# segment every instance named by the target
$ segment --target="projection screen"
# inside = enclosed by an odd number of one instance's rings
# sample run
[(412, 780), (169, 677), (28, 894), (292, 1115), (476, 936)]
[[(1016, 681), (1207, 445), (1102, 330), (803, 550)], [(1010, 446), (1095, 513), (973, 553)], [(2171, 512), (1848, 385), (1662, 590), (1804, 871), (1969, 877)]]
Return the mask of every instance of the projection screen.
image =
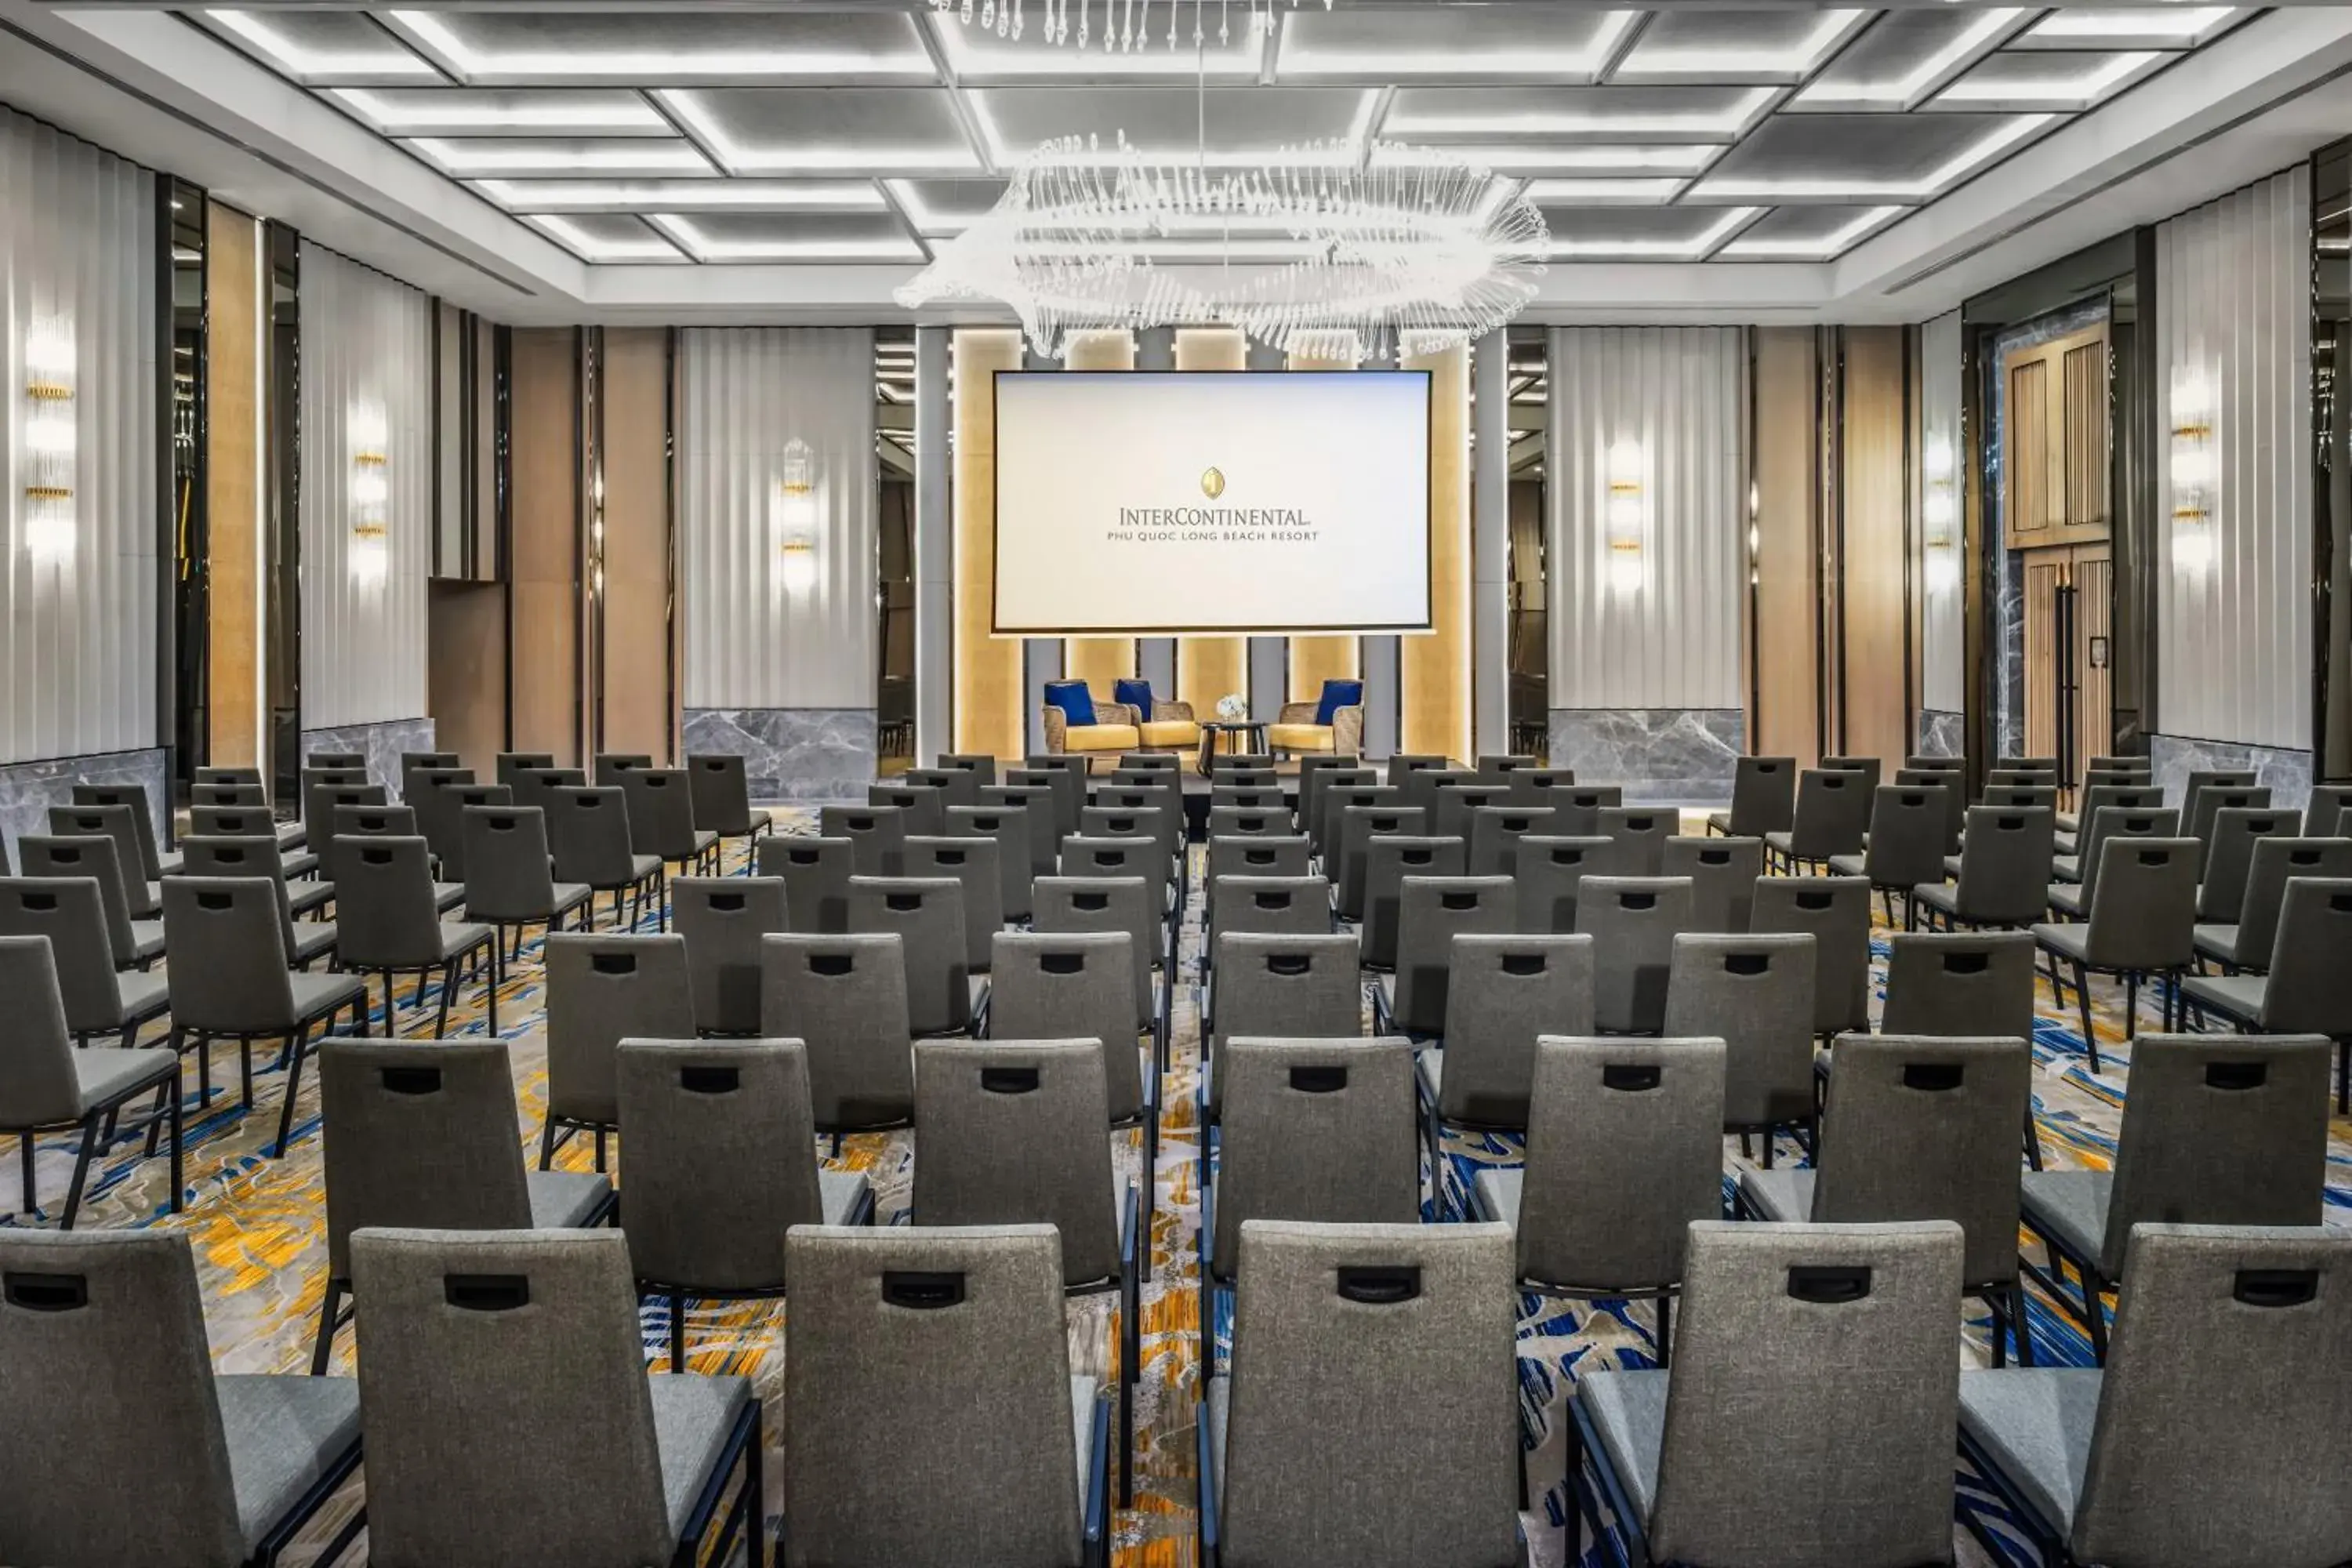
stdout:
[(1429, 548), (1430, 375), (1418, 370), (1331, 372), (1000, 372), (995, 375), (995, 633), (1005, 636), (1426, 632), (1432, 617)]

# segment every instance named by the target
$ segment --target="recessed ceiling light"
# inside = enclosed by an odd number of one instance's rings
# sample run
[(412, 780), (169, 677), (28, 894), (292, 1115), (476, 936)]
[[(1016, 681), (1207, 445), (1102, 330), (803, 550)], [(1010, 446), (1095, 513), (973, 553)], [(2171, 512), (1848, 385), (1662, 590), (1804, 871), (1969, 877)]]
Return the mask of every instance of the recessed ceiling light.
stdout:
[(1603, 13), (1591, 39), (1580, 47), (1568, 49), (1501, 47), (1484, 48), (1449, 47), (1442, 50), (1414, 51), (1359, 47), (1319, 48), (1297, 43), (1286, 29), (1277, 55), (1276, 76), (1283, 79), (1318, 77), (1377, 78), (1385, 80), (1475, 77), (1592, 79), (1612, 56), (1618, 45), (1643, 13), (1633, 9)]
[(1722, 255), (1807, 258), (1820, 259), (1834, 257), (1866, 234), (1907, 210), (1901, 205), (1883, 205), (1866, 209), (1832, 234), (1806, 239), (1736, 238), (1724, 247)]
[(649, 142), (550, 147), (527, 145), (459, 145), (440, 138), (415, 138), (404, 142), (433, 161), (446, 173), (460, 176), (581, 172), (656, 174), (688, 173), (712, 174), (709, 164), (695, 148), (682, 142)]
[(1693, 187), (1689, 197), (1702, 202), (1718, 198), (1887, 198), (1918, 200), (1934, 197), (1968, 173), (2057, 118), (2052, 113), (2036, 113), (2015, 116), (1926, 176), (1913, 181), (1882, 181), (1843, 179), (1705, 177)]
[(1715, 111), (1621, 110), (1501, 110), (1489, 112), (1425, 111), (1417, 114), (1392, 110), (1382, 130), (1394, 135), (1618, 133), (1629, 136), (1681, 134), (1737, 135), (1780, 96), (1775, 87), (1755, 87), (1741, 94), (1734, 104)]
[(2029, 47), (2049, 40), (2069, 47), (2089, 41), (2150, 46), (2168, 44), (2184, 47), (2201, 42), (2210, 32), (2238, 11), (2232, 6), (2167, 6), (2158, 8), (2053, 10), (2027, 30), (2017, 42)]
[(1801, 78), (1811, 73), (1829, 54), (1874, 13), (1862, 9), (1822, 10), (1808, 37), (1781, 50), (1727, 47), (1636, 47), (1612, 72), (1612, 80), (1648, 77), (1718, 77), (1751, 80), (1766, 78)]
[(1727, 208), (1717, 221), (1699, 235), (1682, 239), (1636, 238), (1568, 238), (1556, 237), (1550, 241), (1549, 254), (1556, 258), (1657, 258), (1694, 260), (1702, 258), (1763, 210), (1757, 206)]
[(1977, 19), (1945, 46), (1900, 78), (1886, 80), (1817, 81), (1800, 90), (1795, 100), (1798, 104), (1843, 103), (1907, 104), (2024, 15), (2022, 8), (2000, 8), (1982, 12)]
[(1528, 182), (1521, 194), (1537, 205), (1661, 205), (1672, 199), (1687, 182), (1678, 177), (1596, 178), (1543, 178)]
[(650, 222), (679, 242), (697, 260), (706, 262), (762, 260), (838, 261), (918, 261), (923, 258), (921, 250), (911, 240), (771, 239), (719, 239), (707, 234), (682, 214), (650, 214)]
[(428, 63), (404, 48), (391, 47), (373, 52), (332, 53), (305, 49), (261, 20), (241, 10), (208, 10), (205, 16), (264, 53), (288, 73), (309, 80), (337, 77), (373, 77), (398, 76), (438, 79), (438, 72)]
[[(1517, 173), (1679, 172), (1692, 174), (1703, 169), (1726, 149), (1714, 143), (1601, 144), (1560, 146), (1496, 145), (1476, 146), (1448, 144), (1444, 153), (1497, 170)], [(1370, 157), (1374, 164), (1412, 163), (1422, 149), (1376, 142)]]
[(684, 180), (602, 181), (488, 178), (473, 182), (477, 189), (513, 211), (641, 211), (649, 208), (856, 211), (883, 211), (887, 205), (876, 187), (864, 181)]
[(1223, 77), (1255, 80), (1262, 69), (1265, 34), (1270, 23), (1265, 12), (1254, 12), (1231, 43), (1221, 47), (1212, 37), (1198, 55), (1187, 48), (1153, 48), (1110, 53), (1102, 48), (1048, 48), (981, 42), (993, 35), (971, 33), (952, 17), (934, 16), (930, 20), (944, 59), (956, 80), (974, 83), (1057, 78), (1161, 77), (1188, 79), (1203, 71), (1212, 79)]
[(527, 220), (551, 235), (590, 261), (632, 261), (678, 262), (685, 259), (673, 246), (655, 237), (634, 240), (615, 240), (594, 237), (566, 218), (551, 215), (534, 215)]
[[(2118, 53), (2094, 69), (2074, 77), (2038, 78), (1995, 73), (1986, 78), (1964, 77), (1937, 93), (1934, 101), (2012, 104), (2037, 103), (2069, 108), (2088, 107), (2121, 82), (2166, 57), (2153, 50)], [(2020, 56), (2021, 60), (2038, 57)], [(2045, 61), (2054, 57), (2040, 56)]]
[(616, 94), (607, 101), (584, 101), (577, 99), (487, 105), (458, 93), (436, 92), (424, 99), (394, 103), (365, 89), (333, 89), (330, 95), (359, 111), (379, 132), (391, 136), (434, 131), (462, 131), (481, 127), (584, 132), (647, 130), (667, 133), (669, 126), (656, 110), (633, 94)]
[(979, 170), (979, 159), (962, 141), (926, 147), (879, 148), (803, 142), (751, 149), (735, 142), (697, 94), (687, 90), (664, 89), (656, 96), (705, 143), (730, 174), (827, 171), (887, 173), (964, 172)]
[[(1117, 140), (1093, 144), (1055, 153), (1050, 161), (1056, 166), (1087, 167), (1121, 162), (1138, 153), (1148, 158), (1181, 159), (1189, 163), (1210, 168), (1256, 167), (1273, 155), (1265, 148), (1202, 148), (1194, 141), (1160, 145), (1131, 141), (1126, 144), (1133, 152), (1122, 152)], [(1369, 89), (1360, 94), (1346, 138), (1322, 150), (1319, 157), (1304, 149), (1286, 150), (1282, 156), (1290, 165), (1305, 167), (1321, 163), (1337, 167), (1352, 167), (1358, 163), (1379, 109), (1381, 93)], [(1010, 142), (994, 119), (985, 90), (962, 94), (994, 167), (1010, 170), (1036, 150)]]
[(508, 52), (480, 51), (468, 45), (435, 12), (395, 8), (387, 15), (457, 74), (467, 78), (576, 79), (583, 78), (673, 80), (703, 78), (807, 78), (829, 76), (933, 78), (935, 69), (928, 55), (917, 47), (895, 54), (807, 49), (746, 49), (731, 45), (700, 48), (559, 49)]

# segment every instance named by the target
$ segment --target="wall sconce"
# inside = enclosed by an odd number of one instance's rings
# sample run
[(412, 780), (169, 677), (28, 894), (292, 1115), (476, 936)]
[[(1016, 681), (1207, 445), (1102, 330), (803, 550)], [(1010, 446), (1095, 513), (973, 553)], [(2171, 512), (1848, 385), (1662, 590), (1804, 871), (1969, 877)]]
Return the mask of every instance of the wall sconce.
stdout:
[(1927, 592), (1940, 596), (1948, 595), (1958, 585), (1959, 574), (1955, 523), (1956, 514), (1953, 447), (1949, 437), (1940, 432), (1928, 436), (1923, 455), (1924, 488), (1922, 500), (1924, 576)]
[(817, 574), (818, 512), (812, 451), (806, 443), (795, 437), (785, 445), (772, 497), (772, 525), (779, 555), (779, 580), (782, 586), (794, 595), (803, 595), (814, 585)]
[(2211, 384), (2201, 370), (2176, 371), (2171, 386), (2168, 471), (2171, 497), (2171, 560), (2175, 570), (2189, 575), (2210, 571), (2216, 558), (2213, 510), (2217, 492), (2217, 464), (2213, 445)]
[(1609, 584), (1620, 596), (1638, 592), (1647, 580), (1644, 555), (1647, 506), (1646, 485), (1646, 455), (1639, 441), (1622, 437), (1608, 447), (1605, 462), (1607, 498), (1604, 518), (1609, 552)]
[(389, 574), (389, 488), (388, 428), (380, 410), (356, 405), (347, 415), (347, 435), (351, 447), (351, 471), (346, 490), (351, 531), (347, 545), (347, 567), (352, 581), (362, 588), (380, 588)]
[(23, 490), (23, 542), (27, 553), (39, 562), (59, 563), (73, 556), (78, 534), (73, 487), (77, 467), (76, 349), (70, 323), (50, 320), (27, 328), (23, 352), (25, 381), (23, 441), (26, 482)]

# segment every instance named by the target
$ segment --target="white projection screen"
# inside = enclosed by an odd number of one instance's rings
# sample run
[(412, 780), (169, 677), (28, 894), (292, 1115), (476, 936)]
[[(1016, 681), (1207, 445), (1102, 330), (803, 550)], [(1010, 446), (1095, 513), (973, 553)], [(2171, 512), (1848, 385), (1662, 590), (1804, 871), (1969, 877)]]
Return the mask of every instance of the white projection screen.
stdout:
[(1433, 623), (1429, 551), (1430, 376), (1426, 370), (1321, 372), (999, 372), (995, 378), (995, 633), (1003, 636), (1426, 632)]

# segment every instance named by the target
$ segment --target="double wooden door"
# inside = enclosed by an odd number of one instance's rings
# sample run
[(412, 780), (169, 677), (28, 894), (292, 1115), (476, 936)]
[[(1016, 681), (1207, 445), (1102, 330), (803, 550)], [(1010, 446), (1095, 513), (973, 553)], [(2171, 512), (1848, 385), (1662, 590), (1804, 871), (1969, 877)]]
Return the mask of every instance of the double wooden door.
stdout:
[(2024, 552), (2024, 715), (2027, 754), (2058, 758), (2061, 786), (2070, 791), (2079, 783), (2091, 757), (2113, 751), (2112, 662), (2112, 561), (2110, 545), (2103, 543)]

